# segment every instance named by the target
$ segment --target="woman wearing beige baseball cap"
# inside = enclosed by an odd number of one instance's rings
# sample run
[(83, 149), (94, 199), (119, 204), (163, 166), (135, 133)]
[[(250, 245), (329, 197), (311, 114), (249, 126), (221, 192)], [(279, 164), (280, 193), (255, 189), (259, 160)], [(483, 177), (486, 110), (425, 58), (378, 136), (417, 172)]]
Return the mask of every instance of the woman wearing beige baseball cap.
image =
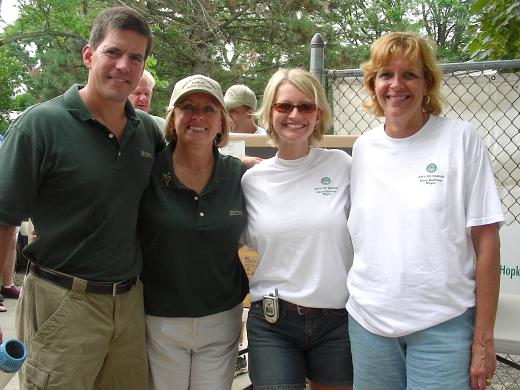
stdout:
[(140, 219), (140, 232), (144, 263), (142, 277), (144, 288), (147, 334), (147, 348), (150, 370), (150, 389), (206, 389), (227, 390), (231, 388), (238, 350), (238, 340), (241, 326), (242, 302), (248, 291), (248, 281), (237, 252), (239, 237), (246, 223), (246, 210), (240, 182), (244, 169), (238, 159), (220, 154), (218, 148), (228, 143), (229, 123), (219, 82), (202, 75), (193, 75), (178, 81), (173, 91), (166, 120), (166, 138), (169, 143), (156, 159), (149, 188), (142, 197)]

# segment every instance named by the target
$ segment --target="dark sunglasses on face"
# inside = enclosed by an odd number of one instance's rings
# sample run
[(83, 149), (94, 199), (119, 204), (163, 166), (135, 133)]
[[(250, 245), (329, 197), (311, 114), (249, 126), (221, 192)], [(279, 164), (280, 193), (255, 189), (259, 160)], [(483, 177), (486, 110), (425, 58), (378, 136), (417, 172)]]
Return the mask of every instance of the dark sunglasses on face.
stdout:
[(275, 103), (272, 105), (275, 110), (280, 113), (291, 113), (294, 109), (295, 108), (297, 109), (299, 113), (312, 113), (316, 111), (317, 107), (315, 104), (310, 103), (306, 103), (295, 105), (294, 105), (290, 103)]

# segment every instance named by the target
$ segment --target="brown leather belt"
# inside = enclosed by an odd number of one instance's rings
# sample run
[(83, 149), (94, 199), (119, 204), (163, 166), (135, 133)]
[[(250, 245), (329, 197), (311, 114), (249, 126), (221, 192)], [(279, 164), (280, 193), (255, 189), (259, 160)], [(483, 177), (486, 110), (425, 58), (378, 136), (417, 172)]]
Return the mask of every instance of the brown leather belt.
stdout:
[(279, 300), (281, 308), (285, 308), (288, 311), (296, 311), (299, 315), (303, 315), (318, 311), (329, 312), (337, 312), (339, 313), (346, 312), (346, 308), (338, 309), (322, 308), (304, 307), (287, 301), (281, 300)]
[[(87, 281), (85, 293), (118, 295), (123, 294), (129, 291), (135, 284), (137, 280), (137, 277), (135, 277), (124, 281), (112, 283), (113, 282), (105, 282)], [(56, 285), (68, 289), (72, 289), (74, 277), (46, 268), (42, 267), (35, 263), (31, 263), (29, 269), (31, 272), (40, 278)]]
[[(300, 315), (304, 315), (315, 312), (320, 311), (324, 312), (347, 313), (345, 308), (340, 309), (322, 308), (306, 307), (302, 306), (280, 299), (278, 300), (279, 304), (280, 310), (293, 311), (297, 312)], [(260, 307), (264, 306), (263, 305), (261, 300), (251, 303), (252, 306), (256, 306)]]

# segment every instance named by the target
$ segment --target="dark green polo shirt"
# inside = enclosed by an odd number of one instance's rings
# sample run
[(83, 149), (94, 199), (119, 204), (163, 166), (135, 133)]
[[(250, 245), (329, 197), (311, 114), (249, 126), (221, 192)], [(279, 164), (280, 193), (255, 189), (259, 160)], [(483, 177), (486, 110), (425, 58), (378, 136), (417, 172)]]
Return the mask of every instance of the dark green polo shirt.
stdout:
[(184, 186), (174, 174), (172, 162), (173, 144), (169, 144), (157, 157), (152, 174), (150, 185), (142, 198), (139, 223), (144, 262), (141, 278), (144, 284), (145, 308), (147, 314), (165, 317), (200, 317), (228, 310), (240, 303), (248, 292), (248, 280), (237, 253), (239, 237), (246, 224), (246, 210), (240, 182), (243, 171), (241, 163), (234, 157), (220, 155), (216, 148), (214, 152), (215, 166), (212, 176), (200, 195)]
[(78, 93), (80, 86), (74, 85), (63, 95), (44, 103), (30, 107), (13, 122), (0, 152), (0, 224), (16, 225), (31, 216), (38, 239), (27, 247), (24, 254), (37, 263), (55, 270), (90, 280), (105, 281), (123, 280), (138, 275), (141, 269), (142, 259), (139, 245), (136, 241), (138, 208), (141, 196), (148, 184), (155, 154), (163, 148), (164, 140), (150, 115), (136, 112), (127, 100), (125, 108), (128, 119), (120, 141), (88, 111)]

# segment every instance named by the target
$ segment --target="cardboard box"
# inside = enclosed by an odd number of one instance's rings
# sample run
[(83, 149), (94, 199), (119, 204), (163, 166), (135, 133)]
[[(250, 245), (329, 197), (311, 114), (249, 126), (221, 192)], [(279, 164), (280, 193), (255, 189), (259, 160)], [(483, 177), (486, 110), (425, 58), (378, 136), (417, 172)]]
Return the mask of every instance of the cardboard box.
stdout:
[[(258, 256), (256, 251), (252, 250), (246, 246), (239, 249), (238, 253), (246, 273), (249, 279), (251, 279), (256, 269), (258, 261)], [(250, 307), (249, 293), (243, 301), (244, 307)]]

